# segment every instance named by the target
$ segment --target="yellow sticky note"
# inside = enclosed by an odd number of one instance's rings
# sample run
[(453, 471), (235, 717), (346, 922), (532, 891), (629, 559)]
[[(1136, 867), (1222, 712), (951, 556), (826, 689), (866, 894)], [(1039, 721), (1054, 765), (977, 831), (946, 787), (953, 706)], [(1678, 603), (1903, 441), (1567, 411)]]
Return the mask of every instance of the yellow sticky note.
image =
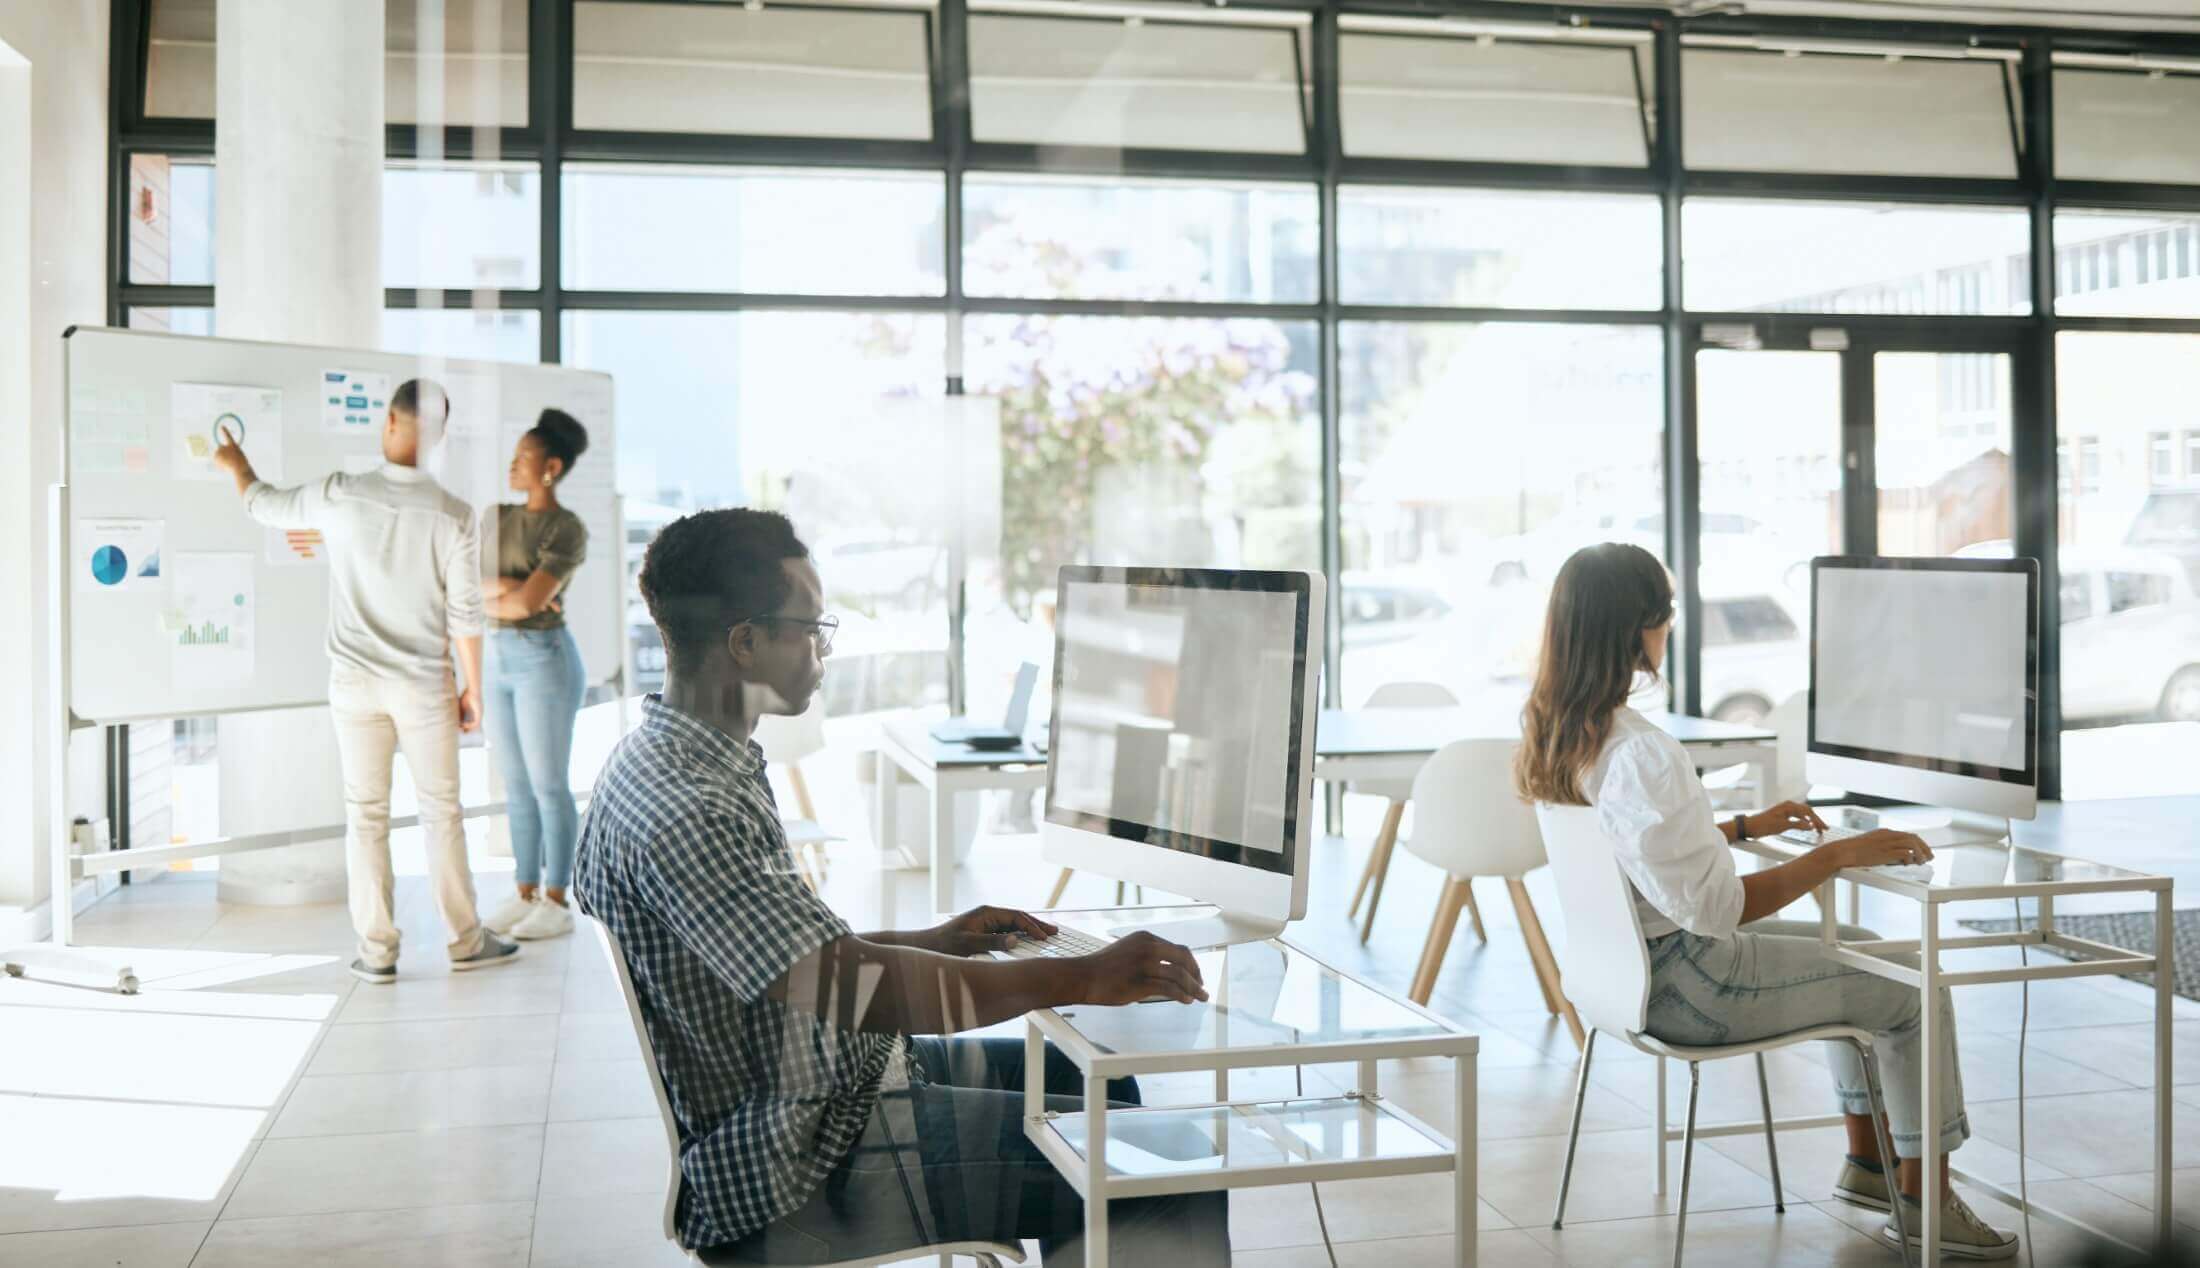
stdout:
[(187, 449), (193, 459), (204, 460), (211, 456), (212, 449), (206, 437), (198, 434), (190, 434), (185, 439)]

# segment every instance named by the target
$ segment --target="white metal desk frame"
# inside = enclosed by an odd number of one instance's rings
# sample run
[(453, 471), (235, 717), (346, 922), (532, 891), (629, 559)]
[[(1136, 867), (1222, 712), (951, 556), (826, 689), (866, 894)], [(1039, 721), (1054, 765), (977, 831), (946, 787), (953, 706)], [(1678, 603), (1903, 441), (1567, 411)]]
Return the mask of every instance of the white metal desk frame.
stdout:
[(929, 736), (920, 731), (912, 739), (900, 727), (890, 724), (882, 728), (876, 759), (873, 814), (874, 837), (883, 856), (891, 853), (898, 829), (896, 771), (904, 772), (928, 794), (931, 824), (930, 875), (932, 909), (939, 914), (953, 911), (954, 845), (953, 814), (956, 793), (994, 790), (1017, 791), (1044, 788), (1048, 771), (1043, 759), (1035, 761), (1016, 752), (988, 756), (1002, 759), (942, 766), (914, 746), (931, 743)]
[[(1086, 1268), (1109, 1263), (1107, 1204), (1111, 1199), (1450, 1171), (1454, 1172), (1455, 1268), (1476, 1268), (1478, 1227), (1476, 1066), (1480, 1039), (1432, 1012), (1351, 977), (1356, 984), (1444, 1028), (1449, 1034), (1330, 1043), (1216, 1049), (1199, 1052), (1119, 1054), (1101, 1051), (1076, 1029), (1073, 1016), (1051, 1008), (1026, 1014), (1025, 1134), (1084, 1200)], [(1253, 1107), (1274, 1102), (1230, 1100), (1229, 1070), (1356, 1062), (1356, 1084), (1345, 1098), (1360, 1102), (1363, 1125), (1380, 1113), (1395, 1118), (1431, 1140), (1445, 1141), (1445, 1135), (1380, 1097), (1378, 1060), (1448, 1056), (1454, 1063), (1455, 1119), (1450, 1152), (1425, 1156), (1263, 1166), (1152, 1177), (1109, 1177), (1106, 1165), (1106, 1133), (1109, 1114), (1135, 1115), (1145, 1108), (1110, 1111), (1106, 1083), (1122, 1076), (1213, 1070), (1216, 1100), (1209, 1106), (1167, 1106), (1154, 1109)], [(1044, 1104), (1044, 1043), (1050, 1039), (1081, 1071), (1088, 1151), (1083, 1157), (1052, 1131)], [(1217, 1025), (1227, 1028), (1227, 989), (1216, 990)], [(1287, 940), (1277, 940), (1285, 949), (1350, 978)], [(1361, 1132), (1362, 1147), (1367, 1149), (1371, 1134)], [(1332, 992), (1324, 1006), (1337, 1006)], [(1281, 1100), (1327, 1099), (1295, 1096)]]
[[(1905, 897), (1921, 904), (1920, 939), (1847, 942), (1837, 938), (1831, 879), (1817, 889), (1822, 938), (1828, 958), (1918, 988), (1924, 1001), (1921, 1028), (1921, 1123), (1925, 1123), (1921, 1228), (1924, 1268), (1939, 1264), (1939, 1123), (1937, 1009), (1930, 1004), (1941, 987), (2152, 972), (2156, 975), (2155, 1058), (2155, 1229), (2157, 1246), (2165, 1250), (2173, 1244), (2171, 1043), (2172, 1039), (2172, 880), (2159, 876), (1935, 887), (1892, 878), (1866, 869), (1848, 869), (1836, 878)], [(2061, 933), (2054, 929), (2054, 898), (2065, 895), (2150, 891), (2156, 894), (2156, 954), (2146, 955)], [(2037, 899), (2037, 929), (2014, 933), (1941, 936), (1938, 927), (1939, 906), (1953, 901)], [(1944, 951), (2023, 945), (2052, 947), (2102, 958), (1977, 971), (1948, 971), (1939, 965)], [(1668, 1123), (1665, 1061), (1655, 1060), (1652, 1192), (1666, 1193), (1666, 1144), (1682, 1134)], [(2029, 1203), (2030, 1214), (2080, 1230), (2136, 1252), (2141, 1250), (2102, 1230), (2037, 1203)], [(2028, 1205), (2017, 1191), (1951, 1165), (1950, 1174), (2022, 1210)], [(1776, 862), (1795, 858), (1800, 849), (1754, 839), (1735, 846)], [(1764, 1126), (1755, 1120), (1695, 1128), (1698, 1138), (1758, 1133)], [(1810, 1128), (1842, 1124), (1840, 1114), (1776, 1119), (1777, 1128)], [(1916, 954), (1918, 969), (1894, 962), (1889, 956)]]

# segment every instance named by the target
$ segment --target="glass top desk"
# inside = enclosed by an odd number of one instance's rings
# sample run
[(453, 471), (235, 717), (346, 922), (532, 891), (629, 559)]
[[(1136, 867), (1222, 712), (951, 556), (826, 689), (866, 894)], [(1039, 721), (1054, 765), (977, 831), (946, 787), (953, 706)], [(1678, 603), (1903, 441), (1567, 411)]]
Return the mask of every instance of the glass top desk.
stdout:
[[(1106, 1203), (1112, 1199), (1234, 1188), (1450, 1171), (1454, 1173), (1456, 1265), (1475, 1264), (1476, 1036), (1422, 1008), (1351, 978), (1281, 939), (1201, 953), (1198, 959), (1211, 1000), (1197, 1005), (1156, 1002), (1113, 1008), (1082, 1006), (1035, 1011), (1026, 1018), (1026, 1134), (1085, 1200), (1087, 1264), (1107, 1263)], [(1382, 1097), (1376, 1080), (1379, 1059), (1446, 1058), (1453, 1060), (1457, 1109), (1449, 1136)], [(1356, 1063), (1355, 1087), (1341, 1095), (1232, 1101), (1228, 1075), (1232, 1069)], [(1215, 1073), (1215, 1100), (1198, 1105), (1109, 1107), (1104, 1084), (1117, 1077), (1190, 1071)], [(1049, 920), (1096, 934), (1186, 917), (1197, 909), (1174, 906), (1049, 912)], [(1042, 1085), (1045, 1041), (1051, 1041), (1083, 1074), (1084, 1110), (1068, 1113), (1045, 1111)]]
[[(1946, 828), (1924, 828), (1916, 833), (1934, 849), (1930, 882), (1870, 868), (1842, 870), (1837, 878), (1918, 902), (1920, 936), (1912, 939), (1843, 940), (1835, 922), (1831, 879), (1818, 889), (1821, 938), (1828, 958), (1914, 987), (1930, 1002), (1942, 987), (2150, 972), (2155, 976), (2155, 1213), (2157, 1245), (2167, 1250), (2175, 1226), (2171, 1215), (2172, 1131), (2171, 1067), (2173, 948), (2172, 878), (2011, 844), (1942, 844), (1951, 835)], [(2117, 893), (2150, 894), (2156, 918), (2154, 953), (2143, 953), (2069, 935), (2055, 928), (2055, 899), (2062, 896)], [(2036, 927), (2005, 933), (1941, 936), (1941, 907), (1954, 901), (2011, 900), (2009, 914), (2023, 898), (2035, 900)], [(1951, 971), (1940, 964), (1944, 952), (2009, 947), (2040, 947), (2070, 958), (1985, 969)], [(1922, 1229), (1925, 1268), (1938, 1264), (1938, 1133), (1924, 1132)], [(1935, 1093), (1941, 1047), (1933, 1035), (1939, 1012), (1929, 1005), (1921, 1010), (1922, 1122), (1940, 1121)], [(1735, 847), (1779, 863), (1805, 854), (1813, 847), (1775, 837), (1738, 843)], [(2026, 1205), (2019, 1193), (1950, 1165), (1951, 1173), (2021, 1209)], [(2113, 1235), (2032, 1202), (2031, 1212), (2128, 1246)], [(1663, 1106), (1663, 1061), (1659, 1062), (1657, 1103)], [(1830, 822), (1838, 807), (1823, 807)]]

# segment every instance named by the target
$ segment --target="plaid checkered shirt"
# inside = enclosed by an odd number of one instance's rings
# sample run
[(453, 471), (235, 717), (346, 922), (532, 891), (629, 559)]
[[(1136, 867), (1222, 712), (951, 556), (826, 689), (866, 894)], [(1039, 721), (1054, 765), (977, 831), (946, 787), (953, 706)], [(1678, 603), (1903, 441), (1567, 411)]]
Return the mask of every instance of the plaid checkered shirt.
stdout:
[(883, 1076), (905, 1074), (901, 1037), (843, 1030), (769, 997), (768, 988), (811, 951), (852, 931), (797, 876), (759, 750), (649, 695), (641, 726), (619, 744), (600, 778), (577, 845), (573, 890), (583, 911), (605, 923), (621, 944), (679, 1129), (683, 1190), (678, 1207), (679, 1240), (692, 1249), (734, 1242), (798, 1208), (854, 1147), (874, 1106)]

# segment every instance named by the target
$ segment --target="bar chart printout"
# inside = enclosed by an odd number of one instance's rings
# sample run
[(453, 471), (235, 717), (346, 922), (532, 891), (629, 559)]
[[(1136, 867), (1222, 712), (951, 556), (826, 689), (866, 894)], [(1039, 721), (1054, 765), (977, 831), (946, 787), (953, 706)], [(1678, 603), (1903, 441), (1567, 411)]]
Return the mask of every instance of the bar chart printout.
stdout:
[(227, 686), (250, 681), (254, 665), (253, 635), (256, 613), (254, 556), (246, 552), (179, 553), (173, 557), (169, 604), (163, 619), (171, 647), (171, 669), (177, 683), (195, 686)]

